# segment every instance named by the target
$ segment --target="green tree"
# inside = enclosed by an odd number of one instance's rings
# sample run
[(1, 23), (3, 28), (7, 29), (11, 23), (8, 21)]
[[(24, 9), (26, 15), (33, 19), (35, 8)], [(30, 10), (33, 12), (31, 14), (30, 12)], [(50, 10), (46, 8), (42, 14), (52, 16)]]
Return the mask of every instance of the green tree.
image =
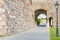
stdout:
[(42, 19), (38, 18), (37, 19), (37, 25), (39, 25), (42, 21)]

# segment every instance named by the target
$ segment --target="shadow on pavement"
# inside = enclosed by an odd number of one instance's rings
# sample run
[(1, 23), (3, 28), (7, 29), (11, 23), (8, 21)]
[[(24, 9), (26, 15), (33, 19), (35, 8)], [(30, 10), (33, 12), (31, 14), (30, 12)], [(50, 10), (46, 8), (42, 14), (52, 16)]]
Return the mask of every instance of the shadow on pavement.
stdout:
[(46, 25), (38, 25), (38, 27), (46, 27)]

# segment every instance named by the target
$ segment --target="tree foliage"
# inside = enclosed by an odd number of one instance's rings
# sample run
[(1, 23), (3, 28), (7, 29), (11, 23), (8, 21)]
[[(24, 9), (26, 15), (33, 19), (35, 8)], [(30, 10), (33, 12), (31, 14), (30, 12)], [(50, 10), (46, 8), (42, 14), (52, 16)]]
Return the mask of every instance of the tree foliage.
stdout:
[(46, 18), (37, 18), (37, 25), (39, 25), (42, 21), (43, 20), (49, 20)]
[(38, 18), (37, 19), (37, 25), (39, 25), (42, 21), (42, 19)]

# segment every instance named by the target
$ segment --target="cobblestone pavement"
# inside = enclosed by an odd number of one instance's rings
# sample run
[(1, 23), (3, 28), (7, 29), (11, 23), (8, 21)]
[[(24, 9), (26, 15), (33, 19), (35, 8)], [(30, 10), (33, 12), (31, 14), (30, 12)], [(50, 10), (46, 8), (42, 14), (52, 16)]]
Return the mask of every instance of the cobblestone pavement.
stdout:
[(25, 33), (21, 34), (19, 34), (7, 37), (1, 38), (0, 39), (1, 40), (49, 40), (50, 38), (49, 28), (45, 27), (39, 27), (35, 29)]

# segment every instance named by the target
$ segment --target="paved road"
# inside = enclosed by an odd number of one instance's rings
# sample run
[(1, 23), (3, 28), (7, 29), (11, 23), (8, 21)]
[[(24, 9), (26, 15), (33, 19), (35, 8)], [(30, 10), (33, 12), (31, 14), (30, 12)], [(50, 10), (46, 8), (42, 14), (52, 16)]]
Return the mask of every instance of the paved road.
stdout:
[(28, 32), (21, 34), (16, 35), (8, 37), (0, 38), (0, 40), (49, 40), (50, 39), (49, 28), (45, 27), (41, 27), (37, 28)]
[(43, 21), (40, 23), (41, 24), (37, 26), (39, 27), (46, 27), (46, 20), (41, 20)]
[(43, 21), (39, 24), (42, 25), (46, 25), (46, 20), (41, 20)]

